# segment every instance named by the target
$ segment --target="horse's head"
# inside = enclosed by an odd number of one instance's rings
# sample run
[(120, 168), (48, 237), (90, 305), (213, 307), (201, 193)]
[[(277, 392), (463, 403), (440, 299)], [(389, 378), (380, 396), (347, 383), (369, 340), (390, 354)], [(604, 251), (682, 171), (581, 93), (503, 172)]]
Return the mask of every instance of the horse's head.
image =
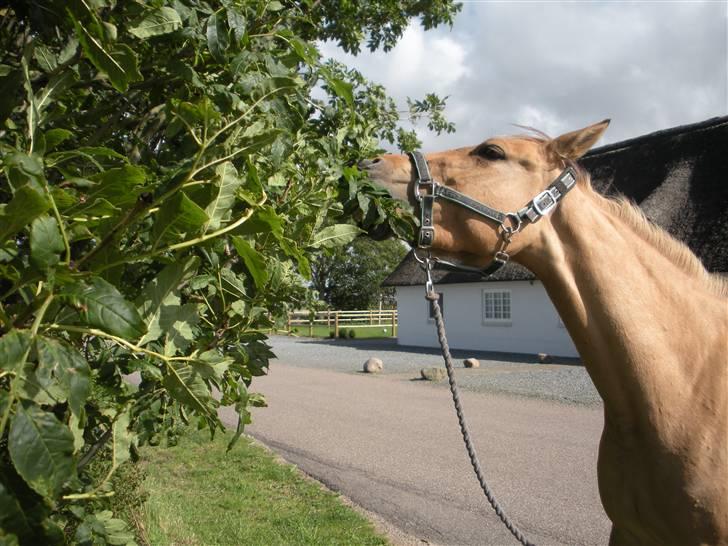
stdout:
[[(569, 163), (579, 158), (597, 141), (608, 126), (609, 119), (580, 130), (568, 133), (554, 139), (525, 136), (491, 138), (476, 146), (429, 154), (425, 156), (434, 180), (499, 211), (514, 212), (519, 210), (555, 180)], [(433, 208), (433, 220), (435, 231), (432, 249), (435, 256), (451, 258), (470, 265), (484, 266), (502, 245), (501, 227), (454, 203), (437, 199)], [(415, 190), (417, 175), (409, 157), (402, 155), (385, 155), (361, 164), (372, 179), (387, 188), (394, 197), (408, 201), (416, 207)], [(513, 238), (508, 247), (509, 254), (513, 255), (537, 241), (548, 220), (535, 224)]]

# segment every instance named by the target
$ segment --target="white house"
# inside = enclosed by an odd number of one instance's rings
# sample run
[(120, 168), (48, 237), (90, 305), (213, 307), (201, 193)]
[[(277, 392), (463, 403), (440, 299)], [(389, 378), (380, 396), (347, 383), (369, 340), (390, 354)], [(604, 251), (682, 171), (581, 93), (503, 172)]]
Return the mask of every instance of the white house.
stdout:
[[(608, 195), (623, 194), (637, 203), (651, 220), (691, 247), (709, 271), (725, 274), (728, 270), (728, 116), (654, 133), (595, 149), (581, 159), (581, 164), (591, 173), (594, 188)], [(450, 348), (519, 353), (545, 353), (556, 356), (577, 357), (577, 352), (542, 284), (531, 272), (512, 262), (485, 282), (470, 274), (438, 271), (432, 276), (441, 295)], [(424, 273), (410, 253), (382, 285), (395, 287), (399, 317), (398, 345), (437, 347), (438, 343), (428, 304), (424, 298)]]

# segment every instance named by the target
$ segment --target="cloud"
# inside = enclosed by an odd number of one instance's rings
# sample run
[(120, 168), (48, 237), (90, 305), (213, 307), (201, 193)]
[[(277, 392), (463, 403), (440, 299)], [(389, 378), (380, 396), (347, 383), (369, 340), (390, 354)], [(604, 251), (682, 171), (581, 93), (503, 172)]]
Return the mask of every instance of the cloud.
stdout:
[(322, 46), (323, 54), (341, 59), (383, 85), (401, 104), (407, 96), (419, 98), (430, 91), (449, 96), (447, 116), (457, 124), (457, 134), (436, 136), (420, 130), (425, 151), (474, 144), (491, 135), (518, 132), (511, 124), (531, 125), (554, 135), (607, 118), (613, 119), (605, 143), (728, 113), (728, 2), (635, 3), (613, 2), (592, 3), (510, 3), (467, 3), (451, 29), (441, 28), (424, 33), (418, 25), (411, 25), (396, 48), (390, 53), (363, 54), (356, 58), (341, 53), (329, 43)]

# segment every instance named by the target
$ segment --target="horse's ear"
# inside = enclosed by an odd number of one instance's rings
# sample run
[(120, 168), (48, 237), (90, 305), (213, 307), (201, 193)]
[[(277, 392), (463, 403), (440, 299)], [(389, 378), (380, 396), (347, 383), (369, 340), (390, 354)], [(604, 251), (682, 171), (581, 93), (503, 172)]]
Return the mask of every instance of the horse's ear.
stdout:
[(552, 140), (548, 144), (548, 151), (560, 158), (566, 158), (576, 160), (582, 156), (597, 142), (609, 125), (610, 119), (605, 120), (582, 129), (564, 134)]

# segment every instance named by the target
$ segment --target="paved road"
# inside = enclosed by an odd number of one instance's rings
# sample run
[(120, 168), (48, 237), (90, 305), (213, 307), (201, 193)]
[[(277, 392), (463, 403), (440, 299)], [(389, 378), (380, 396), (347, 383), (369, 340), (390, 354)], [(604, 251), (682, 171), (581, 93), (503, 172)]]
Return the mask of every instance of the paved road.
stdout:
[[(269, 408), (254, 411), (254, 423), (248, 431), (301, 469), (411, 535), (442, 545), (506, 545), (515, 543), (485, 503), (467, 460), (448, 391), (424, 382), (408, 380), (401, 374), (375, 376), (296, 366), (274, 361), (268, 377), (256, 379), (255, 388), (268, 396)], [(599, 501), (595, 474), (597, 445), (603, 417), (599, 408), (489, 393), (463, 392), (463, 402), (486, 475), (501, 504), (532, 541), (540, 545), (561, 544), (597, 545), (607, 543), (609, 526)]]

